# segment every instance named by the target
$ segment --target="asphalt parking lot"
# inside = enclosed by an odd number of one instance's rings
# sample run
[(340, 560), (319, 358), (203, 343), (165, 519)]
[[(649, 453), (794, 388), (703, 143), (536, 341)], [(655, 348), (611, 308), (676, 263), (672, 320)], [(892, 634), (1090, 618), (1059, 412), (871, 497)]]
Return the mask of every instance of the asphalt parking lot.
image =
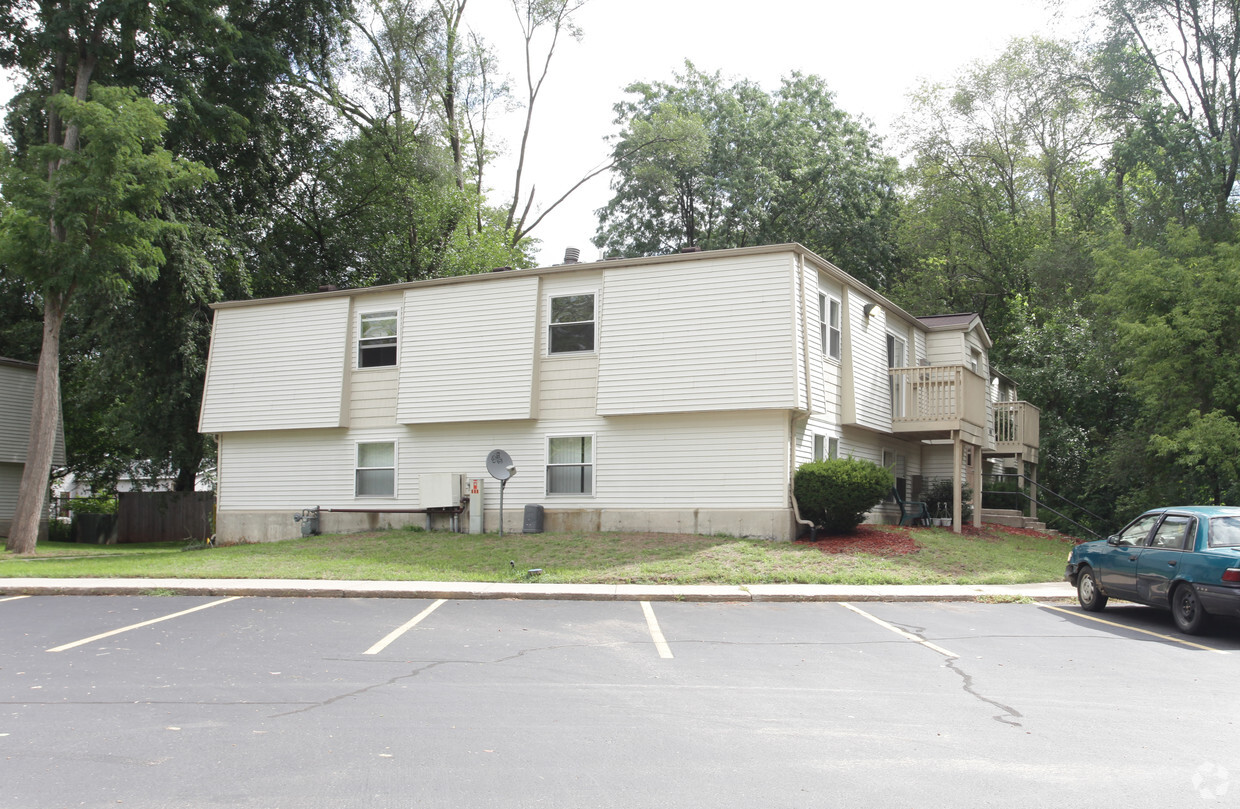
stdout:
[(0, 807), (663, 807), (1233, 805), (1239, 800), (1240, 630), (1228, 623), (1197, 639), (1177, 635), (1166, 613), (1118, 604), (1095, 617), (1067, 604), (891, 603), (722, 603), (105, 596), (0, 598)]

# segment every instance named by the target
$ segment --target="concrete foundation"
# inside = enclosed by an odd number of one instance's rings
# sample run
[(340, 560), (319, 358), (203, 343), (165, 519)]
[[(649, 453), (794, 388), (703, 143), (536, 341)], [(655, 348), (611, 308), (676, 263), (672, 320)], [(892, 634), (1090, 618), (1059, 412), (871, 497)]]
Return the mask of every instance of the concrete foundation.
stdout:
[[(759, 538), (788, 541), (796, 536), (791, 509), (681, 509), (659, 510), (617, 509), (545, 509), (544, 527), (547, 532), (604, 532), (679, 533)], [(220, 544), (275, 541), (301, 537), (301, 525), (293, 520), (294, 511), (221, 511), (217, 515), (216, 538)], [(367, 514), (322, 512), (320, 533), (352, 533), (398, 529), (408, 525), (427, 526), (426, 514)], [(504, 532), (517, 534), (523, 531), (524, 515), (523, 507), (504, 510)], [(431, 526), (433, 530), (450, 530), (450, 517), (435, 514)], [(498, 531), (498, 508), (486, 512), (486, 531)], [(462, 515), (458, 522), (462, 531), (468, 528), (468, 515)]]

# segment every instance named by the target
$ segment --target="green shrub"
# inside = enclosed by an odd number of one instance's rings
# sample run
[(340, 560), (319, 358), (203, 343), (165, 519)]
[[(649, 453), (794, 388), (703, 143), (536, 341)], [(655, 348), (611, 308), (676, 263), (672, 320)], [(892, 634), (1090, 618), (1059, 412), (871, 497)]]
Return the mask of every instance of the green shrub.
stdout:
[[(923, 488), (922, 499), (926, 504), (931, 517), (937, 517), (944, 515), (950, 518), (952, 514), (953, 500), (953, 483), (951, 478), (939, 478), (926, 481)], [(972, 519), (972, 490), (966, 486), (962, 486), (962, 513), (961, 520), (962, 524)]]
[(830, 533), (852, 533), (864, 519), (867, 512), (887, 498), (894, 484), (894, 478), (890, 471), (871, 462), (852, 459), (831, 459), (802, 465), (794, 476), (794, 494), (803, 517), (812, 521)]
[(990, 509), (1015, 509), (1027, 514), (1027, 501), (1016, 478), (991, 476), (986, 481), (983, 488), (983, 508)]
[(117, 514), (117, 499), (114, 495), (106, 494), (98, 494), (82, 497), (74, 497), (69, 502), (70, 511), (74, 513), (89, 514)]

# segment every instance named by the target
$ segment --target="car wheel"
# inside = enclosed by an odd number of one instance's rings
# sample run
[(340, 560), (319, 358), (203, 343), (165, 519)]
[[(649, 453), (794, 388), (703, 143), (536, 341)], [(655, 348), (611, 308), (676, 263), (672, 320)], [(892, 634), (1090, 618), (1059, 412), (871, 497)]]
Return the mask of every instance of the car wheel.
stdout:
[(1077, 591), (1079, 604), (1085, 611), (1098, 612), (1104, 608), (1108, 600), (1108, 596), (1102, 592), (1098, 585), (1095, 575), (1091, 568), (1086, 566), (1079, 569), (1077, 576)]
[(1191, 584), (1183, 583), (1176, 587), (1171, 596), (1171, 609), (1174, 620), (1178, 629), (1187, 634), (1199, 634), (1204, 631), (1208, 621), (1208, 615), (1202, 607), (1196, 592)]

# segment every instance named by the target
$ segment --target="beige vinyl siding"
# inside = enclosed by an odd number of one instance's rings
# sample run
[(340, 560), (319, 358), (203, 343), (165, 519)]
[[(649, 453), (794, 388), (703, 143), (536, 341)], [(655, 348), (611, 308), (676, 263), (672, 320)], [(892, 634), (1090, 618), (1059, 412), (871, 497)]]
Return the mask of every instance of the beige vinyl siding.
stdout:
[(886, 338), (887, 334), (886, 321), (888, 314), (880, 307), (867, 319), (863, 313), (864, 305), (871, 302), (859, 294), (850, 294), (846, 315), (851, 321), (850, 337), (851, 347), (849, 358), (852, 368), (855, 402), (855, 417), (858, 425), (885, 432), (891, 431), (891, 410)]
[(932, 365), (962, 365), (967, 364), (967, 351), (965, 351), (962, 332), (955, 330), (942, 332), (932, 332), (927, 336), (926, 355)]
[(598, 394), (598, 414), (611, 415), (797, 407), (798, 398), (797, 335), (796, 320), (790, 316), (793, 300), (791, 254), (734, 257), (730, 260), (705, 260), (620, 269), (606, 273), (602, 298)]
[(916, 365), (921, 364), (921, 360), (925, 359), (928, 360), (926, 342), (926, 333), (920, 329), (912, 328), (913, 342), (910, 344), (912, 353), (910, 357), (910, 365)]
[(406, 292), (401, 344), (401, 358), (396, 421), (407, 424), (531, 418), (532, 414), (538, 295), (538, 277), (520, 277), (479, 283), (415, 288)]
[(389, 427), (396, 427), (396, 406), (398, 386), (398, 372), (396, 368), (361, 369), (353, 372), (350, 386), (348, 427), (352, 428)]
[[(416, 502), (416, 475), (402, 474), (402, 467), (409, 459), (404, 427), (386, 430), (299, 430), (232, 433), (222, 436), (220, 446), (220, 466), (227, 477), (219, 491), (219, 509), (224, 510), (290, 510), (290, 518), (294, 510), (318, 506), (352, 508), (391, 506), (409, 508)], [(397, 440), (397, 498), (354, 498), (354, 484), (358, 442), (374, 442)]]
[(545, 419), (583, 418), (593, 416), (596, 410), (596, 393), (598, 378), (598, 355), (572, 355), (563, 357), (544, 357), (540, 363), (539, 382), (539, 417)]
[(349, 300), (346, 296), (221, 309), (216, 311), (199, 428), (202, 433), (219, 433), (250, 430), (337, 427), (341, 425), (348, 337)]

